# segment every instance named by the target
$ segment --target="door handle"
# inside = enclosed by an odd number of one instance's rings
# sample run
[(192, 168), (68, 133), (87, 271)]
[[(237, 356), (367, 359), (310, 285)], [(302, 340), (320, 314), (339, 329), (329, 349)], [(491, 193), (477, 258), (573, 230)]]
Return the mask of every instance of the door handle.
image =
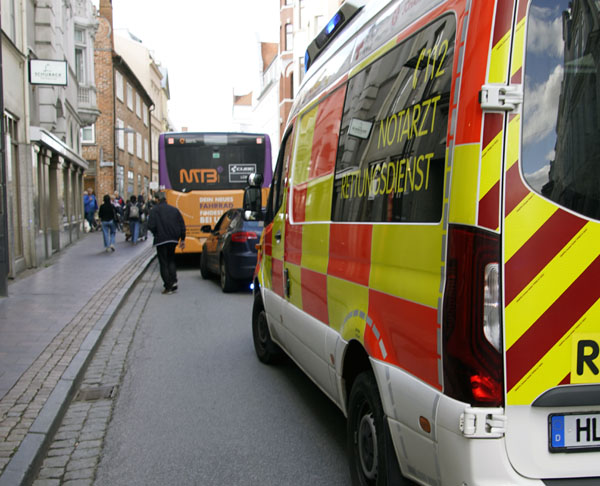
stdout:
[(281, 230), (278, 230), (275, 235), (275, 239), (277, 243), (280, 243), (282, 238)]

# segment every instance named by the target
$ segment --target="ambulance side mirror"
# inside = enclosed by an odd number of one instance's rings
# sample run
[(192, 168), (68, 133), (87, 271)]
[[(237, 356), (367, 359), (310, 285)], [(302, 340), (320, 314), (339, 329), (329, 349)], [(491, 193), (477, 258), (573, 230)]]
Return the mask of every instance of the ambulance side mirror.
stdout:
[(244, 215), (246, 220), (262, 220), (262, 192), (261, 187), (263, 180), (263, 175), (253, 173), (248, 176), (248, 185), (244, 190), (243, 208), (245, 212)]

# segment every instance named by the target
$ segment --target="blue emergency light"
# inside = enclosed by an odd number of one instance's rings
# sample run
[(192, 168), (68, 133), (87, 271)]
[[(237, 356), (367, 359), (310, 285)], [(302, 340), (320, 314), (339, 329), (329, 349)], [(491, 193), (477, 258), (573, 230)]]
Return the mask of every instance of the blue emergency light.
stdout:
[(325, 27), (309, 45), (305, 54), (305, 73), (314, 61), (319, 55), (324, 48), (343, 28), (354, 16), (362, 7), (361, 3), (365, 3), (361, 0), (347, 0), (341, 7), (339, 11), (332, 17)]

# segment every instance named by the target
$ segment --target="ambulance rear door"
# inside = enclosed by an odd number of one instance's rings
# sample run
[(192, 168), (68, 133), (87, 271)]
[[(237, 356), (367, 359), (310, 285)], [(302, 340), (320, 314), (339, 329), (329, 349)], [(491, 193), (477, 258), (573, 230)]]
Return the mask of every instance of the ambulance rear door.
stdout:
[[(506, 89), (499, 92), (507, 104), (501, 137), (504, 142), (503, 195), (501, 227), (503, 245), (501, 273), (503, 284), (505, 371), (506, 443), (509, 460), (518, 473), (529, 478), (600, 477), (600, 60), (600, 4), (585, 0), (520, 0), (516, 2), (499, 2), (492, 54), (506, 52)], [(497, 28), (503, 16), (506, 20), (506, 36)]]

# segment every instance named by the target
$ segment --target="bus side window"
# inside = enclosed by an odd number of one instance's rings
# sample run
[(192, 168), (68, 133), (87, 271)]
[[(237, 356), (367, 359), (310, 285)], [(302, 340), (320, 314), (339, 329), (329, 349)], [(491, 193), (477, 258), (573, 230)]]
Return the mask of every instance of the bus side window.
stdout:
[(284, 179), (291, 152), (292, 138), (291, 134), (294, 127), (290, 127), (283, 138), (282, 146), (280, 149), (271, 187), (267, 204), (265, 220), (265, 226), (269, 224), (277, 213), (282, 205), (284, 192)]

